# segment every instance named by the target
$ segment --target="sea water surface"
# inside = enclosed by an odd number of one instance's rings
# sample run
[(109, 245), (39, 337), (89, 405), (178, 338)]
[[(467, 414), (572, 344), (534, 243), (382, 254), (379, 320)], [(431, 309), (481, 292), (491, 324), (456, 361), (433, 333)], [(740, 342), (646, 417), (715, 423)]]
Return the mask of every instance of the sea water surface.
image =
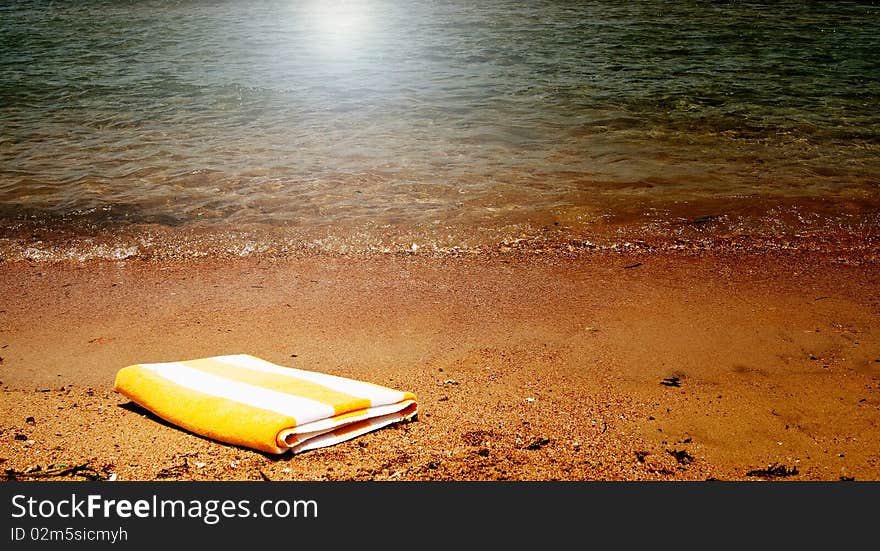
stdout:
[(347, 251), (495, 249), (517, 243), (613, 244), (653, 238), (686, 242), (713, 236), (821, 236), (834, 243), (842, 231), (856, 242), (876, 239), (880, 222), (880, 6), (877, 2), (613, 1), (415, 0), (111, 1), (71, 2), (29, 0), (0, 3), (0, 255), (38, 258), (276, 252), (305, 248)]

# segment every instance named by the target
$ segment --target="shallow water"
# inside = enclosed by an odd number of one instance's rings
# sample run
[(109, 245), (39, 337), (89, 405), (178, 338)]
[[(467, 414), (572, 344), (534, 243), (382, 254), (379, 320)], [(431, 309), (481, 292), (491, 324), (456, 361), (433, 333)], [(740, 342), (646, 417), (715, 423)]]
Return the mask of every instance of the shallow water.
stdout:
[[(158, 241), (190, 231), (233, 250), (260, 249), (263, 235), (290, 244), (340, 242), (350, 249), (374, 249), (414, 241), (448, 247), (492, 244), (549, 233), (595, 239), (643, 234), (682, 235), (714, 228), (719, 232), (876, 231), (880, 201), (880, 6), (872, 2), (515, 2), (511, 0), (422, 2), (364, 0), (345, 2), (106, 2), (74, 3), (29, 1), (0, 6), (0, 239), (22, 251), (60, 235), (88, 249), (91, 237), (130, 234)], [(700, 228), (677, 231), (687, 221), (697, 221)]]

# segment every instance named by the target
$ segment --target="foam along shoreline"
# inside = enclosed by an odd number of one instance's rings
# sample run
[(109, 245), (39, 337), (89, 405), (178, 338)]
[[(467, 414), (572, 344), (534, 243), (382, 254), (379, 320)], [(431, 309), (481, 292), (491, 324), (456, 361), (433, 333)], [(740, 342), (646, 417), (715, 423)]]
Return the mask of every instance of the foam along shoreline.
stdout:
[[(5, 415), (0, 438), (0, 457), (8, 476), (22, 478), (63, 465), (86, 465), (100, 476), (122, 479), (276, 480), (371, 479), (394, 480), (539, 480), (752, 479), (880, 480), (878, 413), (880, 396), (880, 272), (875, 263), (801, 252), (687, 254), (655, 251), (649, 254), (600, 252), (586, 256), (427, 257), (418, 255), (359, 258), (320, 255), (285, 259), (258, 257), (174, 261), (0, 262), (0, 398)], [(272, 362), (411, 390), (421, 398), (418, 420), (284, 460), (196, 436), (161, 421), (113, 391), (113, 376), (122, 365), (238, 353), (253, 354)]]
[(211, 259), (234, 259), (248, 257), (283, 259), (328, 255), (358, 257), (411, 256), (456, 258), (464, 256), (493, 257), (541, 254), (576, 257), (610, 252), (636, 254), (656, 252), (700, 253), (760, 253), (790, 251), (825, 254), (870, 261), (880, 257), (880, 221), (870, 217), (848, 224), (756, 229), (743, 228), (709, 215), (664, 226), (658, 224), (607, 226), (598, 231), (581, 231), (553, 223), (541, 226), (530, 224), (468, 230), (464, 233), (453, 230), (408, 230), (370, 227), (334, 228), (325, 233), (266, 225), (252, 225), (234, 229), (213, 227), (171, 227), (156, 225), (135, 225), (86, 231), (78, 226), (64, 226), (50, 230), (36, 226), (22, 226), (4, 231), (0, 243), (0, 260), (38, 262), (143, 260), (160, 262)]

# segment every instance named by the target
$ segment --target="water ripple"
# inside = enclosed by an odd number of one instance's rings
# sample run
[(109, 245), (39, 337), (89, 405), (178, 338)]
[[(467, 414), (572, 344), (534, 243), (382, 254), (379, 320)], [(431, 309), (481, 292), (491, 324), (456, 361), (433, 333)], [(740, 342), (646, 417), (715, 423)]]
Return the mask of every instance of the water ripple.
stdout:
[(268, 0), (253, 3), (172, 1), (61, 3), (32, 0), (0, 6), (0, 210), (10, 216), (44, 216), (48, 220), (101, 211), (103, 220), (229, 225), (253, 223), (322, 227), (367, 224), (399, 226), (538, 224), (568, 212), (602, 212), (615, 217), (625, 205), (679, 205), (712, 197), (877, 199), (880, 171), (880, 8), (873, 2), (750, 2), (594, 1), (586, 2), (489, 0), (478, 5), (462, 1), (353, 0), (341, 3)]

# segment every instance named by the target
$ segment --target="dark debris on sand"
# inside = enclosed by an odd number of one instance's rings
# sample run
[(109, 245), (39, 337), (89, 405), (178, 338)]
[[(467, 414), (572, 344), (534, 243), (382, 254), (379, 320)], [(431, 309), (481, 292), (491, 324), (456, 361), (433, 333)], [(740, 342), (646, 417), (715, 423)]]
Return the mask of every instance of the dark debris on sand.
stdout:
[(4, 479), (8, 481), (34, 479), (61, 478), (75, 476), (82, 477), (91, 481), (100, 481), (108, 479), (103, 473), (91, 467), (89, 463), (83, 463), (83, 464), (71, 466), (63, 465), (57, 466), (53, 464), (45, 470), (38, 466), (25, 471), (19, 471), (9, 468), (4, 470)]
[(747, 472), (746, 476), (752, 477), (773, 478), (780, 478), (792, 476), (799, 474), (797, 467), (788, 467), (779, 463), (775, 463), (764, 469), (755, 469)]
[(682, 465), (687, 465), (693, 463), (694, 457), (685, 450), (673, 450), (667, 449), (666, 451), (675, 458), (678, 463)]

